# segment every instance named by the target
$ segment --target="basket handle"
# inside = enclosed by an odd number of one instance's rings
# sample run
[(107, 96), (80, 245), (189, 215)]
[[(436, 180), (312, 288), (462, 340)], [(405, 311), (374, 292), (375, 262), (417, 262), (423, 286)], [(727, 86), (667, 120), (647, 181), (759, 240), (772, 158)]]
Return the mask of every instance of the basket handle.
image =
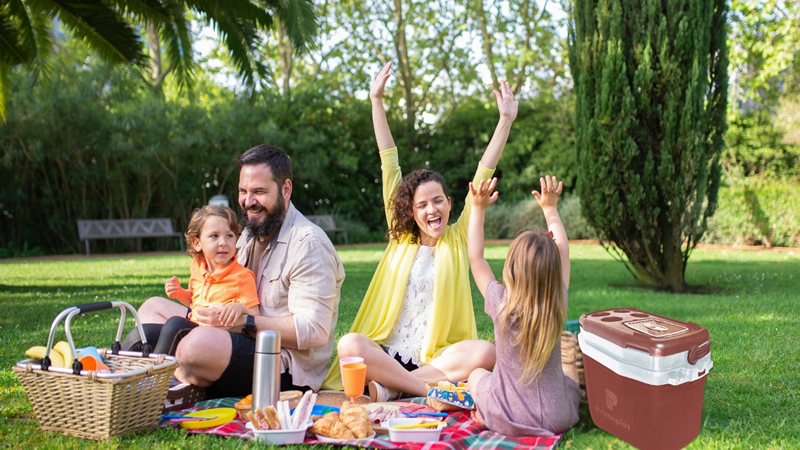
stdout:
[(48, 371), (51, 364), (49, 356), (54, 342), (55, 332), (61, 320), (65, 318), (65, 333), (72, 352), (73, 357), (72, 370), (75, 375), (79, 375), (83, 367), (82, 363), (77, 359), (77, 354), (76, 349), (70, 328), (71, 319), (76, 315), (106, 310), (118, 307), (121, 312), (121, 317), (116, 336), (115, 342), (112, 346), (112, 354), (118, 355), (121, 347), (120, 342), (122, 335), (126, 313), (126, 308), (133, 315), (137, 329), (138, 329), (143, 347), (142, 354), (143, 359), (149, 357), (150, 349), (148, 344), (140, 321), (135, 309), (130, 304), (120, 301), (114, 301), (110, 302), (101, 302), (78, 305), (66, 309), (59, 313), (51, 326), (45, 356), (42, 360), (41, 365), (41, 370)]

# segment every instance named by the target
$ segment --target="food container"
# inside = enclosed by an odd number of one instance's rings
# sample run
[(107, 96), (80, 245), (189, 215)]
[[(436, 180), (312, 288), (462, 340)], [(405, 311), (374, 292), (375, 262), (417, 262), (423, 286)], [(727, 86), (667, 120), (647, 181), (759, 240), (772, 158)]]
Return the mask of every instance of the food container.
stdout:
[(581, 329), (578, 337), (583, 356), (588, 402), (592, 419), (596, 426), (639, 448), (671, 450), (683, 448), (695, 439), (700, 431), (705, 379), (713, 364), (710, 357), (710, 340), (706, 329), (694, 323), (679, 321), (631, 308), (617, 308), (585, 314), (579, 318)]
[[(234, 407), (237, 412), (236, 418), (246, 423), (248, 420), (246, 413), (252, 411), (252, 395), (248, 395), (235, 404)], [(289, 407), (292, 409), (296, 407), (302, 397), (303, 393), (298, 390), (290, 390), (288, 391), (284, 391), (280, 393), (280, 401), (289, 401)]]
[(307, 429), (314, 424), (311, 420), (303, 428), (295, 430), (254, 430), (252, 423), (248, 422), (245, 426), (253, 432), (256, 440), (261, 443), (273, 445), (301, 444), (304, 442)]
[(437, 422), (429, 419), (407, 418), (392, 418), (381, 425), (389, 430), (389, 439), (394, 442), (426, 442), (439, 441), (442, 429), (445, 428), (443, 424), (433, 428), (423, 428), (401, 429), (393, 428), (398, 426), (419, 424), (423, 420), (427, 422)]

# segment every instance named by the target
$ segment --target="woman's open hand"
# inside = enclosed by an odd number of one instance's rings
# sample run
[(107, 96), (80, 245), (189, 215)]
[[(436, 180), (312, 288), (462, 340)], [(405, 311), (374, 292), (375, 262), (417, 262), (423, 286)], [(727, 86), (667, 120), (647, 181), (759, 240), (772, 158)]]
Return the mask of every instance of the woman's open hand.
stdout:
[(507, 81), (502, 81), (500, 84), (500, 88), (501, 92), (494, 90), (493, 93), (496, 97), (498, 109), (501, 117), (514, 122), (518, 112), (518, 101), (514, 100), (510, 85)]
[(371, 100), (376, 101), (381, 101), (384, 94), (385, 85), (390, 77), (390, 71), (392, 64), (391, 60), (385, 64), (385, 65), (381, 71), (375, 76), (372, 82), (369, 95)]

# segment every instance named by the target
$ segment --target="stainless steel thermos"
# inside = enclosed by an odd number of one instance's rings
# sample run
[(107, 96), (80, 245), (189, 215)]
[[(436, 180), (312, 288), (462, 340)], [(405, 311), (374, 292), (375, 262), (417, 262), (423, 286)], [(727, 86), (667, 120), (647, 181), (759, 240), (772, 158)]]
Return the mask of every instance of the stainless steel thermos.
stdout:
[(279, 332), (270, 330), (264, 330), (257, 333), (254, 360), (252, 394), (252, 408), (262, 409), (267, 406), (275, 406), (280, 398), (280, 370), (281, 362), (280, 357), (281, 345)]

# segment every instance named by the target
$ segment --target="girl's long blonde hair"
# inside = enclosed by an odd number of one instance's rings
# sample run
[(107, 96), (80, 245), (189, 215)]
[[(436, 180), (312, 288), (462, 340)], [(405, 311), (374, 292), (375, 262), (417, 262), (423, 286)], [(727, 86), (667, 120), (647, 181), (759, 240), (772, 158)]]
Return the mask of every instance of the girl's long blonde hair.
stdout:
[(503, 279), (507, 293), (499, 314), (498, 322), (501, 344), (505, 333), (512, 333), (511, 344), (519, 348), (523, 367), (523, 373), (519, 382), (528, 385), (542, 371), (554, 348), (560, 341), (561, 330), (566, 316), (566, 311), (563, 304), (563, 286), (560, 255), (554, 240), (548, 234), (527, 231), (519, 235), (511, 244), (503, 271)]

